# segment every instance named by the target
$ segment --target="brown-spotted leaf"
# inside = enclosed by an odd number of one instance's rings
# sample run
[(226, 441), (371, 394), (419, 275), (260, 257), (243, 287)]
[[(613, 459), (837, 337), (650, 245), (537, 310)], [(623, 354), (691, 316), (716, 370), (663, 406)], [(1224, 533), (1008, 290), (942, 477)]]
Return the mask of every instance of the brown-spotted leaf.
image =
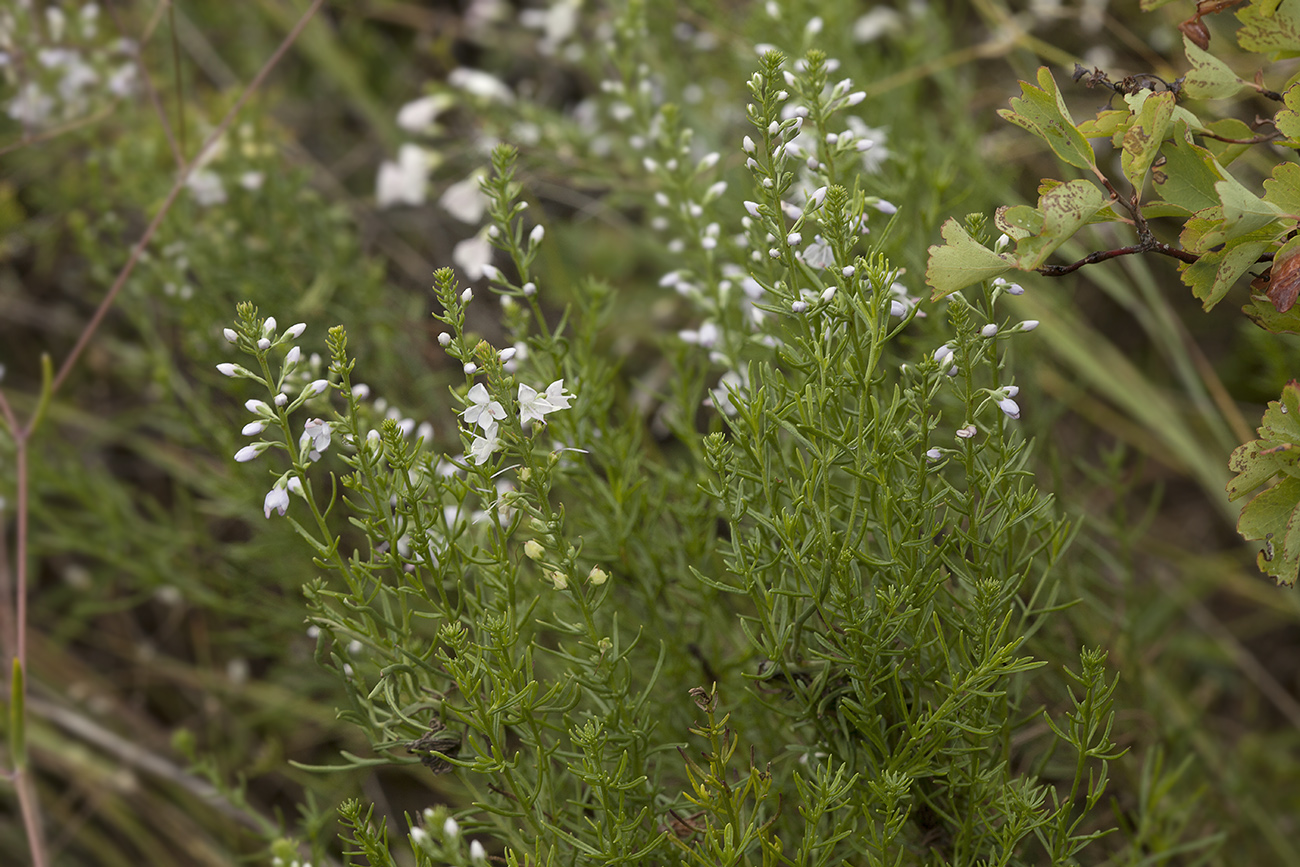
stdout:
[(1300, 479), (1296, 464), (1300, 454), (1300, 384), (1293, 380), (1282, 391), (1279, 400), (1270, 402), (1258, 432), (1261, 438), (1239, 447), (1232, 455), (1229, 466), (1237, 475), (1227, 486), (1230, 499), (1238, 499), (1279, 474), (1285, 478), (1252, 499), (1243, 509), (1238, 524), (1238, 531), (1245, 539), (1265, 542), (1264, 550), (1256, 561), (1261, 571), (1271, 575), (1281, 584), (1294, 584), (1300, 569)]
[(1022, 97), (1010, 99), (1011, 109), (1000, 110), (998, 115), (1045, 140), (1060, 159), (1078, 168), (1095, 170), (1095, 155), (1089, 142), (1076, 128), (1053, 77), (1046, 66), (1038, 70), (1038, 87), (1021, 81)]

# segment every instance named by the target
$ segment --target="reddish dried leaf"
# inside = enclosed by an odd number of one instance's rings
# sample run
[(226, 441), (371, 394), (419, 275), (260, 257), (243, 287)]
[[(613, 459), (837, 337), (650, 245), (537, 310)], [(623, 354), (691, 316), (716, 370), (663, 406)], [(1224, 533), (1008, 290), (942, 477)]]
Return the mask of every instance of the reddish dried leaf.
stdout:
[(1192, 42), (1203, 50), (1207, 50), (1210, 42), (1210, 34), (1207, 26), (1203, 23), (1198, 15), (1179, 24), (1178, 29)]
[(1265, 293), (1279, 313), (1285, 313), (1294, 305), (1300, 292), (1300, 255), (1292, 255), (1281, 261), (1276, 261), (1267, 273), (1268, 287)]

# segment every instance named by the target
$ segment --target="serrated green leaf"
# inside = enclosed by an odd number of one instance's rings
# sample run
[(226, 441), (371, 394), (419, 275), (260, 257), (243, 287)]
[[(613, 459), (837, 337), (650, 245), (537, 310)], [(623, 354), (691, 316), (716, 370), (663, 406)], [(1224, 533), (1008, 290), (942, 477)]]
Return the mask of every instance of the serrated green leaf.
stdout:
[(1275, 486), (1259, 494), (1244, 507), (1238, 523), (1238, 532), (1246, 539), (1266, 541), (1266, 549), (1257, 558), (1257, 565), (1261, 571), (1272, 576), (1280, 584), (1293, 585), (1300, 570), (1300, 500), (1300, 480), (1287, 478)]
[(1203, 303), (1204, 309), (1208, 311), (1222, 299), (1240, 277), (1256, 263), (1259, 257), (1278, 237), (1278, 231), (1266, 227), (1253, 234), (1236, 238), (1226, 243), (1222, 248), (1203, 253), (1198, 261), (1183, 268), (1181, 276), (1183, 281)]
[(1234, 73), (1223, 61), (1199, 47), (1185, 36), (1183, 40), (1186, 56), (1192, 68), (1184, 75), (1182, 93), (1193, 99), (1220, 99), (1234, 96), (1249, 85)]
[(1109, 203), (1106, 194), (1094, 184), (1085, 180), (1075, 180), (1057, 186), (1040, 196), (1038, 210), (1043, 220), (1042, 229), (1037, 235), (1017, 241), (1015, 252), (1017, 266), (1025, 270), (1033, 270), (1041, 266), (1053, 252), (1103, 207)]
[(1123, 173), (1134, 189), (1140, 192), (1144, 184), (1146, 173), (1169, 132), (1175, 97), (1172, 92), (1153, 94), (1145, 90), (1143, 98), (1130, 104), (1134, 108), (1135, 119), (1123, 136), (1121, 163)]
[(1255, 2), (1245, 6), (1235, 13), (1242, 26), (1237, 31), (1237, 43), (1246, 50), (1258, 53), (1281, 53), (1300, 52), (1300, 0), (1284, 0), (1276, 4)]
[(1285, 109), (1277, 113), (1274, 119), (1277, 130), (1285, 136), (1293, 146), (1300, 145), (1300, 84), (1293, 84), (1286, 89), (1283, 95)]
[(1300, 384), (1293, 380), (1284, 387), (1278, 400), (1269, 403), (1258, 432), (1261, 438), (1245, 444), (1234, 451), (1229, 466), (1238, 475), (1226, 486), (1231, 499), (1238, 499), (1279, 474), (1286, 476), (1277, 485), (1262, 492), (1243, 507), (1237, 530), (1245, 539), (1266, 541), (1265, 547), (1257, 559), (1259, 569), (1284, 584), (1293, 584), (1300, 569), (1300, 480), (1297, 465), (1300, 460)]
[(1300, 219), (1300, 164), (1289, 162), (1281, 162), (1275, 166), (1271, 177), (1263, 182), (1265, 193), (1264, 200), (1280, 210), (1285, 215), (1291, 218)]
[(1272, 333), (1287, 333), (1300, 334), (1300, 304), (1294, 306), (1284, 313), (1280, 313), (1269, 299), (1263, 295), (1253, 295), (1250, 302), (1242, 308), (1242, 312), (1260, 327)]
[(1084, 120), (1077, 127), (1080, 134), (1087, 138), (1103, 137), (1112, 138), (1124, 127), (1131, 117), (1131, 112), (1124, 110), (1107, 109), (1099, 112), (1095, 119)]
[(1278, 221), (1282, 214), (1278, 207), (1256, 196), (1230, 175), (1225, 172), (1222, 179), (1215, 184), (1215, 190), (1223, 206), (1224, 230), (1223, 242), (1228, 242), (1262, 230)]
[(1042, 230), (1043, 224), (1043, 216), (1038, 210), (1026, 205), (1010, 207), (999, 207), (995, 213), (994, 222), (1000, 230), (1014, 240), (1018, 240), (1036, 234)]
[(937, 300), (975, 283), (995, 277), (1012, 269), (1013, 263), (1008, 255), (996, 253), (980, 244), (954, 219), (949, 218), (943, 225), (940, 232), (946, 244), (930, 246), (926, 282), (932, 289), (932, 300)]
[(1047, 67), (1040, 67), (1038, 71), (1039, 88), (1021, 81), (1022, 97), (1010, 99), (1011, 109), (999, 111), (999, 115), (1046, 141), (1060, 159), (1078, 168), (1095, 169), (1095, 154), (1087, 140), (1075, 126), (1053, 77)]
[(1193, 214), (1219, 204), (1214, 186), (1221, 178), (1213, 156), (1205, 149), (1187, 140), (1185, 125), (1179, 125), (1171, 143), (1166, 143), (1162, 150), (1167, 162), (1159, 168), (1159, 174), (1153, 173), (1153, 189), (1164, 203), (1178, 207), (1186, 214)]

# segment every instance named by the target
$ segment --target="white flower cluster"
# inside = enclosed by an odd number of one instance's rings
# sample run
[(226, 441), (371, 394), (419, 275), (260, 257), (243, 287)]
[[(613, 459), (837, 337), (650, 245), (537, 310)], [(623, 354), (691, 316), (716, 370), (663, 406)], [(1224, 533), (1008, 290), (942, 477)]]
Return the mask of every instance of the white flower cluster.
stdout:
[(59, 5), (47, 4), (43, 10), (44, 23), (37, 23), (32, 3), (0, 5), (0, 71), (0, 78), (7, 86), (2, 89), (16, 94), (2, 106), (8, 116), (29, 130), (78, 119), (101, 107), (105, 101), (131, 96), (137, 88), (136, 44), (126, 39), (108, 40), (100, 35), (98, 3), (85, 3), (72, 18)]
[[(500, 402), (492, 399), (486, 387), (481, 383), (477, 383), (467, 392), (471, 405), (460, 414), (468, 424), (477, 426), (481, 433), (475, 431), (468, 454), (477, 465), (482, 465), (501, 447), (499, 421), (505, 419), (507, 414)], [(570, 408), (570, 402), (576, 395), (565, 391), (562, 379), (552, 382), (543, 393), (521, 382), (518, 386), (519, 421), (522, 426), (534, 420), (544, 424), (546, 414)]]

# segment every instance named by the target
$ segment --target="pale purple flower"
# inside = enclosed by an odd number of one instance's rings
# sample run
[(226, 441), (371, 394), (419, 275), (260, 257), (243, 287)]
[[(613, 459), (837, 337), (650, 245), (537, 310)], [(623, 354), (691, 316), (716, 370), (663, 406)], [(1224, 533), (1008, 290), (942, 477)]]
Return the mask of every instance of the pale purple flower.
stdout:
[(264, 502), (264, 515), (269, 519), (273, 510), (282, 516), (286, 514), (289, 503), (289, 495), (287, 490), (277, 484), (266, 495)]
[(1006, 415), (1012, 419), (1018, 419), (1020, 416), (1020, 409), (1016, 401), (1010, 397), (997, 400), (997, 405)]
[(973, 437), (978, 433), (978, 429), (974, 424), (970, 424), (956, 431), (956, 435), (961, 438), (968, 439)]

